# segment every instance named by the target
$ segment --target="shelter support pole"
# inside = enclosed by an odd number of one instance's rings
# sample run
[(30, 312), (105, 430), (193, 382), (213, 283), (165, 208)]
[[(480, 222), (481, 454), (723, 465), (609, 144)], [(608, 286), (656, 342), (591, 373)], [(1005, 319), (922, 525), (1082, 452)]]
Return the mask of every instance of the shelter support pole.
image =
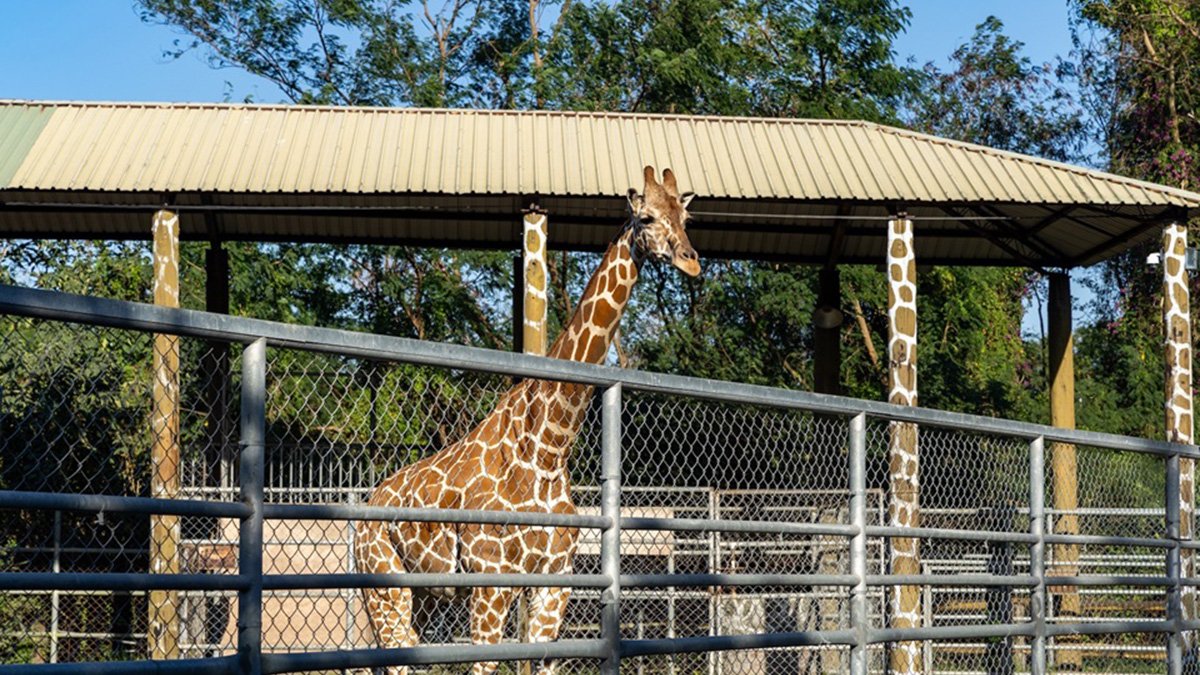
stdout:
[[(200, 486), (217, 491), (216, 495), (207, 498), (227, 499), (232, 494), (235, 474), (233, 462), (237, 459), (233, 435), (230, 401), (230, 384), (232, 380), (230, 346), (228, 342), (213, 340), (207, 342), (200, 358), (199, 375), (203, 379), (202, 394), (199, 410), (205, 416), (203, 449), (204, 466), (198, 480)], [(205, 308), (208, 312), (228, 314), (230, 305), (229, 290), (230, 285), (228, 255), (219, 239), (212, 239), (205, 253)], [(226, 615), (230, 599), (223, 597), (210, 597), (192, 605), (189, 625), (204, 627), (204, 633), (193, 637), (207, 644), (218, 644), (223, 637), (217, 632), (224, 629), (215, 618)], [(213, 519), (207, 529), (207, 537), (220, 539), (221, 520)], [(188, 572), (202, 571), (188, 568)]]
[[(815, 392), (838, 395), (842, 393), (840, 378), (841, 362), (841, 329), (844, 317), (841, 306), (840, 273), (836, 266), (828, 265), (819, 272), (819, 287), (812, 319), (814, 355), (813, 370)], [(767, 631), (785, 632), (794, 630), (795, 619), (785, 598), (770, 598), (766, 600)], [(823, 597), (817, 601), (821, 620), (819, 627), (822, 631), (839, 629), (839, 597)], [(837, 574), (842, 561), (831, 538), (825, 551), (818, 556), (818, 573)], [(846, 671), (845, 656), (840, 650), (820, 650), (819, 655), (821, 671), (825, 673)], [(787, 652), (767, 652), (768, 673), (795, 672), (795, 657)], [(840, 522), (842, 514), (835, 509), (820, 509), (819, 518), (824, 522)], [(831, 423), (839, 423), (835, 418), (830, 418)]]
[[(1190, 445), (1194, 441), (1192, 381), (1192, 342), (1190, 316), (1189, 276), (1186, 263), (1187, 229), (1185, 222), (1172, 222), (1164, 227), (1162, 260), (1163, 280), (1163, 316), (1165, 335), (1165, 416), (1166, 440)], [(1195, 460), (1180, 457), (1178, 461), (1178, 536), (1182, 541), (1194, 538), (1195, 498)], [(1187, 620), (1196, 618), (1195, 588), (1189, 586), (1180, 590), (1180, 618)], [(1190, 550), (1180, 551), (1179, 570), (1183, 577), (1195, 576), (1195, 553)]]
[[(1073, 359), (1072, 302), (1069, 273), (1051, 273), (1049, 277), (1048, 325), (1051, 425), (1067, 429), (1075, 429), (1075, 380)], [(1053, 442), (1051, 449), (1052, 507), (1054, 511), (1053, 528), (1055, 535), (1079, 535), (1077, 459), (1075, 445)], [(1080, 552), (1078, 544), (1057, 544), (1052, 547), (1051, 556), (1054, 563), (1051, 573), (1066, 576), (1077, 576)], [(1071, 622), (1081, 615), (1081, 599), (1077, 587), (1052, 587), (1057, 604), (1055, 614)], [(1078, 670), (1082, 665), (1082, 653), (1077, 650), (1057, 650), (1054, 659), (1059, 667)], [(1072, 639), (1060, 636), (1057, 641), (1061, 644)]]
[(840, 273), (836, 267), (829, 267), (821, 270), (819, 280), (819, 290), (815, 309), (813, 314), (814, 348), (814, 390), (819, 393), (834, 394), (841, 394), (840, 372), (841, 362), (841, 328), (843, 321), (841, 306)]
[[(205, 428), (206, 463), (205, 486), (231, 489), (233, 477), (232, 462), (235, 455), (231, 447), (232, 430), (229, 425), (229, 384), (232, 380), (230, 369), (231, 360), (228, 343), (216, 341), (207, 342), (200, 366), (202, 376), (208, 377), (204, 387), (204, 411), (207, 417)], [(205, 307), (208, 312), (228, 314), (230, 306), (228, 253), (219, 240), (212, 240), (205, 256)]]
[[(524, 212), (523, 225), (521, 273), (521, 310), (522, 324), (520, 349), (523, 353), (540, 356), (546, 355), (547, 347), (548, 280), (546, 258), (547, 228), (547, 215), (535, 203)], [(529, 621), (529, 595), (527, 591), (519, 593), (517, 610), (518, 616), (518, 635), (527, 636)], [(529, 675), (532, 671), (531, 662), (523, 661), (518, 664), (518, 675)], [(514, 298), (514, 323), (518, 314)], [(517, 330), (514, 325), (514, 339)]]
[[(180, 433), (179, 342), (176, 335), (154, 334), (153, 339), (153, 377), (150, 427), (152, 432), (150, 497), (170, 499), (177, 497), (180, 486)], [(152, 221), (153, 243), (154, 301), (157, 306), (179, 307), (179, 219), (177, 213), (163, 208), (155, 213)], [(150, 591), (148, 607), (148, 646), (151, 659), (173, 659), (179, 657), (180, 599), (178, 591)], [(150, 522), (149, 572), (153, 574), (176, 574), (180, 572), (179, 544), (181, 537), (179, 516), (151, 515)]]
[(524, 306), (524, 269), (523, 254), (514, 254), (512, 261), (512, 331), (512, 350), (517, 353), (523, 353), (523, 338), (524, 330), (523, 326)]
[[(913, 223), (902, 212), (888, 222), (887, 244), (889, 401), (895, 405), (917, 406), (917, 349), (916, 262), (913, 244)], [(890, 525), (896, 527), (919, 527), (919, 455), (917, 426), (911, 423), (893, 422), (889, 424)], [(891, 628), (919, 628), (922, 622), (921, 586), (895, 586), (891, 600)], [(920, 573), (918, 539), (894, 537), (890, 540), (891, 573), (899, 575), (915, 575)], [(902, 642), (893, 645), (890, 656), (891, 672), (902, 675), (921, 672), (922, 666), (920, 642)]]
[(547, 228), (547, 218), (546, 213), (533, 204), (524, 214), (523, 255), (524, 298), (523, 315), (523, 350), (525, 354), (545, 355), (547, 350), (547, 330), (548, 284), (546, 258)]

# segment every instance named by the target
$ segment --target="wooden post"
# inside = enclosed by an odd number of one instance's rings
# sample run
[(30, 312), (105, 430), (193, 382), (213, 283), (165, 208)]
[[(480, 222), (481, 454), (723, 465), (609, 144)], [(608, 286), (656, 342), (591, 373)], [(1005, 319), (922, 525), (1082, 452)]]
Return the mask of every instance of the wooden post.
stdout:
[(547, 350), (547, 285), (546, 245), (547, 237), (547, 215), (534, 204), (524, 214), (523, 258), (524, 262), (523, 350), (525, 354), (545, 355)]
[[(1075, 429), (1075, 380), (1073, 360), (1072, 303), (1069, 273), (1051, 273), (1049, 277), (1048, 324), (1051, 424), (1057, 428)], [(1077, 460), (1075, 445), (1054, 443), (1051, 447), (1052, 507), (1054, 511), (1054, 534), (1079, 535)], [(1051, 550), (1054, 567), (1047, 573), (1068, 576), (1078, 575), (1079, 546), (1074, 544), (1056, 544)], [(1071, 621), (1081, 615), (1081, 599), (1077, 588), (1072, 586), (1050, 588), (1057, 602), (1056, 614), (1066, 621)], [(1075, 650), (1062, 650), (1055, 653), (1055, 661), (1061, 667), (1078, 670), (1082, 665), (1082, 652)], [(1061, 637), (1056, 641), (1060, 644), (1071, 642), (1071, 638)]]
[[(889, 376), (889, 403), (917, 406), (917, 284), (912, 222), (902, 213), (888, 222), (887, 255), (889, 337), (888, 344)], [(893, 421), (889, 426), (890, 522), (894, 527), (919, 527), (919, 454), (917, 425)], [(891, 628), (919, 628), (922, 621), (921, 587), (917, 586), (897, 586), (892, 596)], [(893, 575), (920, 574), (918, 539), (893, 537), (889, 542)], [(922, 672), (920, 642), (902, 642), (893, 646), (890, 657), (891, 672), (904, 675)]]
[[(1191, 444), (1194, 439), (1192, 381), (1192, 344), (1191, 339), (1189, 277), (1186, 261), (1187, 231), (1185, 222), (1173, 222), (1164, 227), (1162, 260), (1163, 280), (1163, 316), (1165, 335), (1165, 417), (1166, 439), (1175, 443)], [(1194, 476), (1195, 462), (1187, 458), (1179, 458), (1179, 477), (1180, 514), (1179, 535), (1182, 540), (1192, 539), (1194, 530), (1195, 494)], [(1189, 585), (1181, 589), (1183, 620), (1196, 619), (1195, 589)], [(1195, 575), (1195, 553), (1188, 548), (1180, 552), (1181, 576), (1187, 578)], [(1185, 640), (1190, 635), (1185, 631)]]
[[(150, 423), (152, 433), (150, 495), (156, 498), (171, 499), (177, 497), (180, 485), (180, 463), (179, 430), (180, 424), (179, 343), (176, 335), (155, 334), (153, 338), (153, 371), (152, 404)], [(157, 306), (179, 307), (179, 247), (178, 214), (163, 208), (155, 213), (152, 226), (153, 240), (154, 301)], [(148, 637), (150, 658), (155, 659), (173, 659), (179, 657), (179, 595), (177, 591), (151, 591), (149, 595)], [(181, 537), (179, 516), (151, 515), (149, 566), (151, 574), (177, 574), (181, 570), (178, 547)]]
[(814, 390), (819, 393), (834, 394), (841, 394), (840, 374), (841, 358), (841, 328), (843, 321), (843, 314), (841, 308), (840, 273), (836, 267), (822, 269), (820, 273), (818, 297), (813, 315), (814, 347)]

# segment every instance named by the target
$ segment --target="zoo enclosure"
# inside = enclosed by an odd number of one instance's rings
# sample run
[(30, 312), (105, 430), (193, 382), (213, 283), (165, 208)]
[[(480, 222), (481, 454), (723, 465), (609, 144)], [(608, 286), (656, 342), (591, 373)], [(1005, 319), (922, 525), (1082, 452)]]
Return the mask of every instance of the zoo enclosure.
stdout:
[[(1181, 619), (1197, 579), (1181, 577), (1180, 559), (1198, 546), (1179, 538), (1178, 458), (1200, 456), (1193, 447), (789, 391), (599, 367), (465, 348), (3, 287), (0, 291), (0, 311), (11, 316), (244, 345), (236, 499), (217, 483), (185, 500), (25, 489), (0, 491), (0, 507), (24, 513), (37, 510), (118, 514), (157, 514), (237, 523), (236, 547), (225, 564), (192, 574), (7, 571), (0, 575), (0, 590), (237, 594), (235, 655), (219, 648), (213, 658), (109, 666), (116, 670), (186, 670), (198, 672), (270, 672), (488, 660), (575, 659), (614, 672), (621, 659), (640, 665), (657, 656), (672, 670), (681, 655), (695, 652), (752, 654), (739, 667), (767, 666), (782, 649), (835, 651), (834, 668), (860, 673), (881, 669), (883, 651), (916, 641), (973, 653), (986, 670), (1046, 672), (1050, 651), (1083, 648), (1067, 637), (1111, 634), (1147, 636), (1164, 648), (1170, 673), (1181, 671), (1198, 622)], [(506, 376), (585, 382), (604, 390), (603, 402), (580, 442), (597, 450), (579, 455), (575, 474), (590, 474), (598, 495), (596, 512), (578, 516), (370, 508), (350, 503), (268, 503), (267, 347), (360, 362), (393, 362)], [(430, 645), (412, 649), (277, 653), (280, 645), (264, 644), (264, 598), (293, 592), (373, 586), (562, 586), (593, 590), (596, 636), (541, 645)], [(559, 577), (264, 573), (265, 526), (273, 521), (348, 521), (367, 518), (581, 528), (596, 534), (596, 564), (585, 573)], [(774, 453), (758, 454), (755, 465), (740, 465), (742, 475), (758, 472), (759, 493), (780, 494), (780, 484), (762, 476), (774, 474), (797, 487), (836, 488), (832, 519), (789, 520), (795, 504), (761, 502), (680, 519), (677, 512), (624, 515), (640, 500), (634, 488), (661, 485), (664, 477), (700, 482), (713, 469), (729, 470), (739, 459), (716, 465), (702, 455), (735, 455), (742, 447), (694, 447), (698, 454), (654, 471), (638, 466), (646, 455), (667, 463), (669, 452), (654, 447), (664, 435), (705, 435), (693, 405), (748, 406), (754, 419), (787, 414), (803, 435), (776, 432)], [(830, 599), (815, 630), (792, 623), (788, 631), (759, 617), (737, 632), (707, 626), (708, 634), (637, 637), (628, 634), (634, 623), (622, 610), (686, 587), (763, 598), (757, 613), (774, 597), (822, 589)], [(1055, 442), (1078, 446), (1083, 484), (1102, 468), (1150, 464), (1162, 482), (1160, 508), (1133, 514), (1136, 505), (1112, 502), (1107, 511), (1054, 514), (1046, 510), (1046, 455)], [(750, 550), (817, 541), (836, 552), (825, 573), (772, 571), (780, 554), (748, 555), (734, 567), (709, 566), (698, 572), (639, 573), (633, 568), (652, 555), (631, 533), (725, 535)], [(887, 526), (879, 509), (868, 509), (868, 485), (886, 484), (873, 464), (893, 424), (920, 424), (922, 453), (945, 460), (924, 476), (925, 527), (901, 530)], [(899, 586), (919, 586), (932, 594), (986, 595), (984, 616), (966, 613), (909, 630), (891, 627), (882, 603)], [(879, 542), (897, 536), (921, 539), (926, 549), (950, 551), (945, 560), (986, 552), (987, 574), (962, 573), (951, 565), (919, 575), (890, 575)], [(1098, 588), (1128, 598), (1139, 594), (1160, 607), (1157, 619), (1132, 620), (1094, 615), (1053, 616), (1050, 602)], [(1106, 560), (1141, 559), (1138, 573), (1047, 569), (1047, 553), (1060, 546), (1093, 551)], [(953, 466), (956, 453), (977, 461), (983, 454), (998, 467), (987, 476), (987, 489), (968, 492), (952, 482), (970, 475), (969, 466)], [(1079, 535), (1054, 534), (1047, 526), (1048, 517), (1080, 518)], [(725, 412), (719, 423), (733, 428), (723, 438), (736, 438), (753, 424)], [(708, 659), (709, 667), (732, 669), (736, 662)], [(939, 520), (939, 512), (956, 512), (957, 521)], [(272, 371), (273, 381), (286, 383), (285, 372)], [(798, 446), (809, 455), (781, 454)], [(178, 606), (179, 598), (164, 594), (164, 602)]]

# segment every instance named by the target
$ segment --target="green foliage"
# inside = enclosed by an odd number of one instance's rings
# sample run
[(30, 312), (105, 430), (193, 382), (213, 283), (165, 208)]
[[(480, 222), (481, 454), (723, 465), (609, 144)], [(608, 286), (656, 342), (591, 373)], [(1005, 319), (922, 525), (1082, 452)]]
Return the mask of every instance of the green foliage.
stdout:
[[(1195, 66), (1200, 60), (1200, 7), (1186, 0), (1073, 0), (1073, 31), (1078, 53), (1074, 70), (1085, 106), (1089, 109), (1093, 132), (1102, 145), (1102, 161), (1118, 173), (1195, 190), (1200, 173), (1200, 75)], [(1091, 428), (1152, 437), (1162, 437), (1163, 362), (1160, 270), (1144, 265), (1147, 253), (1161, 249), (1155, 237), (1145, 245), (1101, 264), (1092, 282), (1094, 322), (1078, 333), (1081, 390), (1098, 403), (1080, 411)]]
[(1003, 23), (992, 15), (978, 26), (970, 40), (956, 49), (951, 56), (953, 71), (941, 72), (931, 64), (926, 65), (924, 73), (926, 86), (922, 88), (908, 122), (913, 127), (932, 134), (965, 140), (982, 145), (1065, 161), (1079, 157), (1084, 143), (1084, 120), (1064, 82), (1049, 64), (1037, 65), (1021, 53), (1024, 44), (1003, 34)]

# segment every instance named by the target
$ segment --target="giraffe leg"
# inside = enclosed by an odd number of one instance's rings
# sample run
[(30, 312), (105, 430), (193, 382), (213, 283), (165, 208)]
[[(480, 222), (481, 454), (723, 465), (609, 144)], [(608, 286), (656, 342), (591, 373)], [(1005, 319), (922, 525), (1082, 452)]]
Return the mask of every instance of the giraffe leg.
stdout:
[[(420, 640), (413, 626), (413, 599), (412, 590), (408, 588), (363, 588), (364, 602), (379, 648), (414, 647)], [(362, 523), (356, 538), (356, 565), (361, 573), (401, 573), (405, 571), (403, 561), (388, 537), (382, 523)], [(408, 667), (394, 666), (386, 669), (387, 675), (408, 675)]]
[[(471, 639), (474, 644), (497, 644), (502, 640), (508, 612), (517, 593), (516, 589), (485, 587), (473, 589), (471, 600)], [(472, 675), (492, 675), (498, 669), (498, 662), (478, 662), (473, 665)]]
[[(530, 590), (529, 618), (527, 634), (523, 637), (528, 643), (547, 642), (556, 640), (563, 620), (571, 590), (567, 588), (539, 588)], [(553, 662), (543, 661), (537, 671), (538, 675), (552, 675), (557, 664)]]

